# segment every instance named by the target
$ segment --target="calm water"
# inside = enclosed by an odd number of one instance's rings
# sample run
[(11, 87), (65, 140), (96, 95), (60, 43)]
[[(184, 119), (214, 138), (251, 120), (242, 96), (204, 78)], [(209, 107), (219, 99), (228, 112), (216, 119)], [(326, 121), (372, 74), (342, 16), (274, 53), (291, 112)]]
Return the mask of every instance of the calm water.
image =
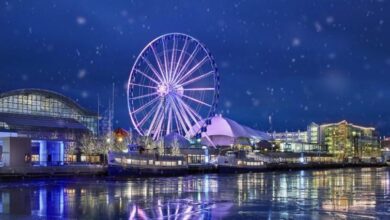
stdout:
[(29, 181), (0, 183), (0, 219), (133, 219), (342, 219), (346, 218), (355, 219), (390, 219), (390, 168), (364, 168), (362, 169), (347, 169), (314, 171), (270, 172), (253, 174), (223, 175), (214, 174), (164, 178), (133, 178), (126, 180), (115, 181), (106, 179)]

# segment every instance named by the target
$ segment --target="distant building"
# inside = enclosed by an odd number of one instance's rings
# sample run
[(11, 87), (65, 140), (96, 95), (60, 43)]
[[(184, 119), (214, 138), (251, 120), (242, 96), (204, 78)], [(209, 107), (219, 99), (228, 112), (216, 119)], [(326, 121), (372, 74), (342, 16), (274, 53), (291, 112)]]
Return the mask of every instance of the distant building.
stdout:
[(384, 137), (381, 141), (381, 148), (385, 150), (386, 151), (390, 151), (390, 137)]
[(55, 92), (37, 89), (24, 89), (1, 93), (0, 96), (0, 157), (1, 165), (6, 166), (23, 166), (31, 164), (41, 165), (56, 164), (63, 164), (64, 161), (71, 160), (75, 160), (74, 156), (66, 154), (71, 149), (75, 149), (77, 145), (77, 141), (85, 134), (97, 134), (97, 127), (98, 115), (83, 108), (74, 101), (69, 98)]
[(272, 138), (280, 145), (280, 151), (290, 151), (294, 152), (309, 151), (326, 151), (341, 157), (361, 156), (378, 156), (380, 151), (379, 138), (375, 128), (356, 125), (348, 122), (344, 120), (340, 122), (319, 125), (315, 123), (308, 124), (306, 131), (272, 133)]
[(307, 126), (307, 143), (314, 144), (320, 144), (320, 125), (317, 124), (313, 122)]
[(319, 143), (319, 125), (315, 124), (316, 123), (312, 123), (308, 125), (307, 130), (303, 131), (289, 132), (288, 131), (279, 133), (275, 132), (271, 134), (273, 139), (279, 146), (279, 150), (283, 152), (303, 152), (318, 151), (322, 150)]
[(274, 140), (286, 142), (292, 142), (303, 143), (307, 143), (308, 138), (307, 133), (306, 131), (302, 131), (290, 132), (286, 131), (284, 132), (277, 133), (275, 132), (271, 134), (271, 135)]
[(374, 127), (366, 127), (353, 124), (344, 120), (338, 123), (322, 124), (320, 127), (320, 139), (321, 143), (327, 147), (328, 152), (335, 154), (341, 157), (358, 156), (376, 156), (380, 153), (379, 137)]
[(381, 141), (381, 148), (383, 151), (383, 157), (385, 161), (390, 162), (390, 137), (384, 137)]

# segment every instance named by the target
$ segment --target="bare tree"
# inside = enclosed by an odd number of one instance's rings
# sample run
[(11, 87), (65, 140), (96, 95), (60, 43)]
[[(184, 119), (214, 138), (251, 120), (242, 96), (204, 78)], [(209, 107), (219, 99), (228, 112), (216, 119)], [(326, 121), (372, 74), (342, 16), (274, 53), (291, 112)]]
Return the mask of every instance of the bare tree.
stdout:
[(164, 144), (162, 140), (157, 140), (159, 141), (154, 142), (155, 147), (157, 150), (158, 154), (163, 155), (165, 153)]
[(83, 153), (87, 155), (90, 155), (94, 153), (95, 144), (94, 141), (93, 136), (88, 134), (85, 134), (81, 137), (80, 142), (80, 148)]
[(171, 154), (175, 156), (177, 156), (181, 155), (180, 150), (180, 146), (177, 136), (174, 136), (173, 142), (171, 144)]
[(76, 144), (72, 142), (72, 143), (67, 144), (66, 148), (65, 149), (65, 154), (68, 155), (73, 155), (77, 153), (77, 146)]

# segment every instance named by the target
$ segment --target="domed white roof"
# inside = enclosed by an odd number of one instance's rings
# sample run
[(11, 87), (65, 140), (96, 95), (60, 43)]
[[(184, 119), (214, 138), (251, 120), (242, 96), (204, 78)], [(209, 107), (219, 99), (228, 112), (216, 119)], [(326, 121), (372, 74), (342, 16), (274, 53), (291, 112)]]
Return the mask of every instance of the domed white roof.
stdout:
[[(212, 118), (211, 119), (211, 125), (208, 125), (206, 134), (210, 137), (213, 136), (225, 136), (233, 138), (246, 138), (260, 140), (270, 140), (271, 138), (267, 133), (256, 130), (240, 124), (230, 119), (222, 117), (222, 115), (217, 115)], [(199, 125), (194, 126), (194, 130), (199, 132), (199, 126), (200, 125), (204, 124), (204, 120), (199, 123)]]

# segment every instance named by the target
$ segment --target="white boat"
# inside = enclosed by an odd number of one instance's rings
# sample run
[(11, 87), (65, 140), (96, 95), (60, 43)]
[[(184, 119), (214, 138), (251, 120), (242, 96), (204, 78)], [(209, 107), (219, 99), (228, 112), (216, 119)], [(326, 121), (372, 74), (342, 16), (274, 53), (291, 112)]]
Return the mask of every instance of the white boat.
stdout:
[(219, 172), (226, 173), (248, 172), (255, 172), (262, 171), (266, 169), (266, 163), (265, 159), (258, 155), (237, 156), (237, 152), (229, 151), (228, 151), (225, 156), (219, 156), (218, 159), (218, 166)]
[(186, 174), (188, 170), (188, 166), (183, 156), (158, 155), (156, 154), (140, 154), (135, 152), (125, 153), (109, 152), (108, 169), (108, 174), (112, 176), (153, 175), (177, 175)]

